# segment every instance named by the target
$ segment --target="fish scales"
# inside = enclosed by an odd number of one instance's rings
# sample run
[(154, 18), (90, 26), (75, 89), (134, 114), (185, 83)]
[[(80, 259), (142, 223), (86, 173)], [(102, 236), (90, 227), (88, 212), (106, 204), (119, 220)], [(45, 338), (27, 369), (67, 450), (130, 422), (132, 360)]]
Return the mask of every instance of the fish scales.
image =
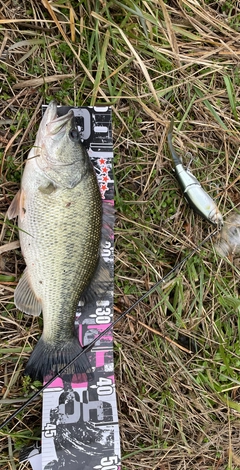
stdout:
[[(41, 380), (48, 374), (57, 372), (77, 356), (82, 349), (75, 330), (74, 322), (76, 310), (79, 299), (88, 286), (98, 265), (100, 248), (102, 221), (102, 202), (96, 175), (86, 150), (81, 143), (79, 134), (75, 126), (72, 112), (58, 118), (56, 103), (52, 102), (48, 107), (40, 124), (35, 143), (28, 156), (21, 183), (21, 189), (14, 199), (8, 211), (8, 218), (18, 217), (19, 233), (21, 249), (26, 262), (26, 268), (16, 288), (14, 298), (16, 306), (25, 313), (35, 315), (43, 314), (43, 332), (29, 359), (25, 372), (33, 378)], [(89, 372), (90, 366), (85, 355), (75, 362), (68, 373), (78, 373)]]
[(30, 234), (30, 238), (20, 231), (20, 244), (28, 268), (28, 272), (32, 287), (37, 297), (41, 300), (45, 326), (43, 335), (46, 340), (51, 338), (61, 341), (63, 335), (72, 336), (72, 327), (78, 301), (81, 294), (87, 286), (94, 272), (99, 254), (99, 244), (101, 225), (100, 197), (95, 175), (93, 174), (88, 177), (84, 178), (79, 185), (68, 191), (55, 190), (50, 196), (33, 189), (29, 194), (25, 209), (29, 216), (23, 222), (19, 221), (19, 228)]

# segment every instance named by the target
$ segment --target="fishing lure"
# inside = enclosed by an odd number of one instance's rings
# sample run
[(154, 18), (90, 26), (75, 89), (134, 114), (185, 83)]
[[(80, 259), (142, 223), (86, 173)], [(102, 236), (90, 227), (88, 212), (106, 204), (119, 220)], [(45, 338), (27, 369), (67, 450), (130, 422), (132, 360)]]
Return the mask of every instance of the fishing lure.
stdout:
[(198, 180), (195, 177), (188, 169), (185, 169), (180, 159), (176, 153), (173, 147), (172, 142), (172, 135), (174, 123), (174, 119), (172, 119), (170, 125), (168, 135), (168, 144), (169, 148), (175, 167), (176, 177), (178, 181), (183, 192), (184, 196), (191, 207), (200, 215), (205, 219), (217, 226), (220, 227), (223, 225), (223, 218), (216, 204), (210, 196), (206, 192), (202, 187)]

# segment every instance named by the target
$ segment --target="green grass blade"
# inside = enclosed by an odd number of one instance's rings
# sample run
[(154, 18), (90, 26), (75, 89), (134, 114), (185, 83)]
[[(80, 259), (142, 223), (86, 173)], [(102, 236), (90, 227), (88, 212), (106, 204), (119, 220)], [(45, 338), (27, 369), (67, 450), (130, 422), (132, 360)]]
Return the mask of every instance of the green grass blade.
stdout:
[(227, 126), (224, 123), (209, 101), (209, 100), (204, 98), (204, 95), (203, 93), (198, 87), (194, 86), (194, 89), (197, 94), (200, 98), (203, 98), (202, 100), (212, 115), (224, 130), (228, 130)]
[(236, 105), (236, 97), (234, 91), (233, 85), (231, 80), (229, 76), (228, 75), (224, 75), (224, 80), (226, 87), (230, 104), (234, 117), (236, 120), (237, 121), (239, 120)]
[(105, 64), (107, 50), (110, 37), (110, 32), (111, 31), (107, 30), (105, 36), (102, 48), (101, 49), (100, 59), (98, 65), (98, 67), (94, 84), (91, 101), (91, 106), (95, 105), (100, 86), (100, 84), (104, 67), (104, 62)]

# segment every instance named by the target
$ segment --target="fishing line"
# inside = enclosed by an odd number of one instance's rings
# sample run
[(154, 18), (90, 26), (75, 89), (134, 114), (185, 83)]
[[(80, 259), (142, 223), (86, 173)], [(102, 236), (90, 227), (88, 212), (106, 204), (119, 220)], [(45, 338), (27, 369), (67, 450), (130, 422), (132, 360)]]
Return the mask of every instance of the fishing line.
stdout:
[(35, 393), (20, 407), (8, 418), (0, 425), (0, 430), (6, 425), (30, 404), (34, 400), (59, 376), (68, 368), (79, 358), (86, 353), (90, 351), (97, 341), (98, 341), (107, 333), (121, 320), (137, 306), (141, 302), (153, 292), (159, 286), (173, 273), (179, 268), (194, 254), (210, 239), (216, 234), (218, 233), (219, 229), (216, 229), (211, 233), (200, 243), (186, 256), (176, 265), (162, 278), (157, 282), (142, 296), (125, 311), (104, 330), (90, 343), (83, 347), (82, 351), (56, 374), (48, 381)]

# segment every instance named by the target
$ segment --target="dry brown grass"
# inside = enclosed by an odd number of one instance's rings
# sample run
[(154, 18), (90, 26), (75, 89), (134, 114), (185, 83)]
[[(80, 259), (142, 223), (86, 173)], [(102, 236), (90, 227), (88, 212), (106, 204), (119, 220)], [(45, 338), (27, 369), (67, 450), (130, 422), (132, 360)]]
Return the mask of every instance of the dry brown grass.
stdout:
[[(24, 265), (18, 245), (11, 245), (17, 241), (17, 229), (6, 221), (6, 211), (19, 185), (24, 160), (33, 143), (41, 112), (41, 104), (55, 97), (60, 104), (90, 105), (97, 103), (111, 103), (113, 107), (117, 219), (116, 226), (116, 314), (129, 306), (158, 279), (165, 274), (211, 231), (211, 227), (192, 212), (184, 200), (172, 173), (172, 166), (166, 143), (167, 127), (171, 117), (176, 116), (175, 146), (187, 164), (186, 152), (190, 151), (193, 157), (192, 170), (204, 187), (216, 200), (225, 216), (238, 208), (240, 202), (239, 179), (239, 39), (240, 6), (238, 1), (173, 0), (166, 3), (162, 0), (110, 2), (98, 1), (78, 2), (21, 1), (0, 1), (0, 65), (1, 87), (0, 106), (1, 180), (1, 244), (4, 248), (0, 252), (0, 343), (1, 420), (5, 419), (32, 391), (34, 386), (22, 381), (22, 372), (27, 358), (39, 335), (40, 323), (17, 312), (13, 304), (13, 292)], [(240, 360), (239, 309), (239, 273), (236, 260), (220, 260), (214, 252), (212, 242), (208, 245), (135, 310), (115, 331), (117, 389), (123, 454), (123, 470), (193, 470), (227, 470), (240, 468), (239, 438), (240, 430), (239, 378)], [(18, 448), (40, 435), (42, 401), (38, 400), (0, 434), (0, 466), (2, 470), (29, 469), (28, 464), (17, 465)]]

